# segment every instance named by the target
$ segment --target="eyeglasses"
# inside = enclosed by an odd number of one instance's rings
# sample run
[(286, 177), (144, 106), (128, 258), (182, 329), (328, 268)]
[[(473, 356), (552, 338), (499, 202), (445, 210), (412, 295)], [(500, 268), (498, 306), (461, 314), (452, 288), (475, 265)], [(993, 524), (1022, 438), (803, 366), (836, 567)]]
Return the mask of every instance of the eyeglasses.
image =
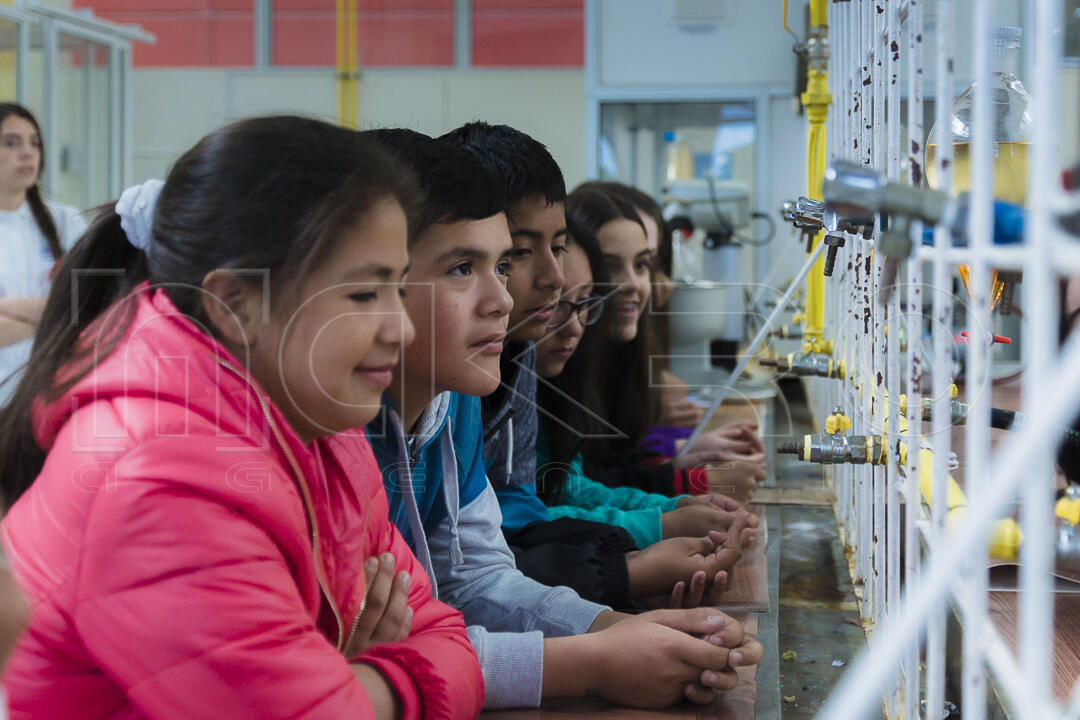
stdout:
[(580, 324), (584, 327), (593, 325), (598, 321), (603, 309), (603, 296), (590, 296), (577, 301), (559, 300), (547, 326), (550, 329), (557, 329), (564, 326), (576, 315)]

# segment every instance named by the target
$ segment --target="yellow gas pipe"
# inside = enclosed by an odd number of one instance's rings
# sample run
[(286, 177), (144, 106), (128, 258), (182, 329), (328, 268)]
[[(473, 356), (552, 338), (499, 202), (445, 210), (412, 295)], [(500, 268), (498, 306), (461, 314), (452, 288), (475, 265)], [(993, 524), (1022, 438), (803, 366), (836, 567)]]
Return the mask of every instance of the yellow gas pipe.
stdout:
[(357, 63), (357, 0), (336, 0), (336, 46), (337, 68), (337, 106), (338, 124), (344, 127), (356, 129), (358, 125), (357, 88), (360, 76)]
[[(829, 92), (827, 66), (829, 54), (827, 30), (827, 0), (810, 0), (810, 33), (807, 44), (809, 59), (807, 78), (807, 90), (800, 96), (809, 121), (807, 169), (808, 175), (807, 196), (813, 199), (822, 200), (822, 185), (825, 166), (825, 123), (832, 98)], [(803, 352), (831, 352), (831, 344), (823, 343), (824, 299), (824, 257), (820, 257), (807, 276), (805, 337)], [(813, 248), (822, 241), (822, 233), (818, 232), (813, 241)]]

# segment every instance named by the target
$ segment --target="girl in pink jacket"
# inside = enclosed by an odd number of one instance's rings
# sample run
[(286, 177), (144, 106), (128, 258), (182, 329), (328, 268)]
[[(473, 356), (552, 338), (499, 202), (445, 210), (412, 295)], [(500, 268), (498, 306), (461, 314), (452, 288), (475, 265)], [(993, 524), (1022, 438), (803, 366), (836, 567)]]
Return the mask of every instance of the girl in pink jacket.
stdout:
[(482, 676), (459, 613), (432, 599), (429, 581), (387, 517), (387, 498), (368, 444), (334, 435), (355, 433), (374, 417), (399, 355), (413, 332), (398, 296), (407, 264), (407, 217), (416, 205), (413, 181), (394, 161), (353, 131), (294, 116), (245, 120), (208, 135), (178, 161), (165, 181), (134, 187), (101, 214), (66, 258), (53, 284), (27, 370), (0, 418), (0, 489), (10, 511), (3, 523), (3, 544), (21, 586), (34, 605), (30, 623), (3, 675), (13, 717), (116, 718), (462, 718), (476, 715), (483, 699)]

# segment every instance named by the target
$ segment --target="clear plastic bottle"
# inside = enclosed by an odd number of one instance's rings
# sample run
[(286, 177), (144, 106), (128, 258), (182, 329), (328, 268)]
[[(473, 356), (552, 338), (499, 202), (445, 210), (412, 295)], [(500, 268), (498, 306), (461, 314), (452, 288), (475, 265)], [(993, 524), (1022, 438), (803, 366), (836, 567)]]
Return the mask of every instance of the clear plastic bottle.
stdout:
[[(994, 64), (992, 84), (993, 145), (994, 149), (993, 194), (996, 199), (1022, 206), (1026, 199), (1027, 167), (1028, 148), (1033, 134), (1032, 99), (1017, 76), (1022, 28), (997, 25), (994, 29)], [(971, 155), (974, 95), (976, 84), (974, 80), (955, 101), (950, 121), (954, 138), (953, 157), (953, 190), (957, 193), (970, 191)], [(928, 134), (924, 167), (928, 184), (936, 189), (938, 185), (937, 165), (938, 129), (935, 125)], [(996, 306), (1004, 289), (994, 270), (992, 277), (991, 307)], [(967, 266), (959, 266), (961, 278), (967, 290), (970, 270)]]

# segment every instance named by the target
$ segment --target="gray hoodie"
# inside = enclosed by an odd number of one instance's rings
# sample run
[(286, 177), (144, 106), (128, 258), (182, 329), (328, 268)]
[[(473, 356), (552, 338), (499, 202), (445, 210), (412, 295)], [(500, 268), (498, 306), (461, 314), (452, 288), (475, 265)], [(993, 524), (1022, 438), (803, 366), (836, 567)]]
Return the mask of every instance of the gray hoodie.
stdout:
[(570, 588), (545, 586), (521, 574), (501, 532), (502, 519), (498, 501), (484, 474), (479, 398), (444, 392), (433, 400), (417, 422), (415, 435), (407, 436), (395, 406), (384, 397), (384, 418), (369, 425), (368, 435), (382, 471), (390, 504), (390, 514), (431, 576), (437, 597), (463, 613), (470, 638), (485, 674), (485, 708), (534, 707), (540, 704), (543, 667), (543, 638), (584, 634), (606, 607), (584, 600)]

